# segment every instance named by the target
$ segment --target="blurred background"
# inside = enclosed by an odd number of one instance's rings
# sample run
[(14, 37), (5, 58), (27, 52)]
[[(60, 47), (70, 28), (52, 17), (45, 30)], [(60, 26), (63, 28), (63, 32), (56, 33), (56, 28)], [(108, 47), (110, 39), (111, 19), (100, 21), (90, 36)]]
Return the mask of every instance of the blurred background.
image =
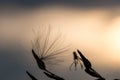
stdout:
[(59, 65), (54, 66), (54, 65), (47, 66), (50, 67), (54, 67), (54, 69), (50, 68), (51, 71), (63, 77), (67, 80), (91, 80), (95, 79), (93, 78), (80, 69), (80, 67), (78, 64), (77, 71), (74, 71), (74, 66), (72, 70), (73, 71), (69, 71), (69, 67), (73, 61), (72, 60), (72, 52), (78, 49), (92, 62), (93, 66), (93, 68), (97, 71), (104, 77), (109, 80), (113, 80), (115, 78), (120, 78), (120, 5), (120, 1), (116, 0), (61, 0), (0, 0), (0, 64), (0, 79), (3, 80), (30, 80), (30, 78), (26, 75), (25, 71), (28, 70), (39, 79), (44, 80), (50, 80), (44, 74), (43, 75), (41, 70), (39, 70), (31, 53), (31, 41), (34, 37), (32, 29), (38, 30), (37, 26), (38, 27), (44, 26), (46, 27), (50, 25), (53, 27), (53, 32), (57, 30), (60, 30), (61, 34), (66, 37), (65, 38), (65, 43), (66, 41), (69, 46), (70, 43), (71, 47), (70, 50), (64, 54), (64, 55), (61, 59), (65, 61)]

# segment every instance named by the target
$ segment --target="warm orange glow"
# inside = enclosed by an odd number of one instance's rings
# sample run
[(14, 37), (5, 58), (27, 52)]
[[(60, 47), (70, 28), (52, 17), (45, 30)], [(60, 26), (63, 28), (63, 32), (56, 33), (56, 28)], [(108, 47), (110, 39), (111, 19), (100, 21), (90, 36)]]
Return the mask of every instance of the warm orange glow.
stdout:
[(119, 24), (120, 20), (120, 17), (119, 17), (115, 19), (114, 20), (112, 24), (111, 23), (111, 28), (109, 29), (108, 30), (106, 37), (107, 38), (106, 41), (107, 44), (112, 56), (114, 56), (112, 57), (118, 61), (120, 61), (119, 58), (120, 60), (120, 22)]
[[(114, 67), (120, 67), (120, 23), (120, 19), (118, 16), (114, 18), (110, 18), (111, 15), (107, 15), (109, 14), (109, 10), (104, 10), (100, 9), (96, 10), (96, 9), (91, 10), (87, 10), (77, 9), (76, 10), (67, 8), (63, 8), (57, 7), (58, 8), (50, 7), (46, 7), (44, 8), (26, 12), (21, 14), (17, 14), (17, 15), (11, 17), (10, 13), (6, 18), (4, 18), (2, 25), (4, 28), (3, 32), (6, 39), (16, 39), (20, 38), (23, 42), (24, 40), (26, 41), (31, 40), (33, 34), (31, 29), (40, 26), (49, 26), (49, 24), (54, 27), (58, 27), (63, 34), (66, 34), (67, 38), (67, 39), (72, 45), (73, 50), (76, 50), (74, 49), (79, 48), (92, 62), (96, 63), (97, 66), (102, 66), (103, 64), (108, 67), (115, 66), (112, 64), (116, 64), (119, 65)], [(19, 29), (22, 29), (21, 32), (17, 32), (21, 30)], [(69, 56), (72, 56), (72, 52), (70, 53), (71, 55)], [(7, 15), (5, 14), (4, 14), (5, 16)], [(27, 16), (26, 14), (27, 12)]]

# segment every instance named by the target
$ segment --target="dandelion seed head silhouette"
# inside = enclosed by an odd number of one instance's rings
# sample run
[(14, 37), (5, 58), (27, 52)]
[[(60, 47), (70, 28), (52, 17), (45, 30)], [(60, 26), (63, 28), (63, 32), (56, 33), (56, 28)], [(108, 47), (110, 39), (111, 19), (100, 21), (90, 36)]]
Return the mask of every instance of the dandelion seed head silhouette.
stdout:
[[(24, 9), (17, 6), (17, 7), (12, 6), (8, 8), (9, 7), (0, 8), (0, 61), (1, 65), (0, 66), (0, 77), (1, 75), (0, 80), (30, 80), (26, 73), (25, 74), (26, 69), (36, 77), (42, 80), (51, 80), (48, 78), (39, 70), (31, 52), (30, 53), (31, 47), (31, 40), (33, 40), (33, 37), (36, 37), (31, 29), (40, 30), (36, 27), (40, 26), (44, 26), (48, 27), (50, 23), (53, 28), (53, 40), (56, 34), (56, 31), (60, 29), (60, 33), (65, 35), (66, 36), (59, 40), (61, 40), (65, 38), (65, 41), (71, 44), (72, 48), (67, 52), (64, 54), (60, 55), (60, 59), (64, 59), (64, 62), (59, 65), (47, 65), (48, 68), (53, 72), (63, 77), (67, 80), (92, 80), (96, 79), (92, 77), (87, 74), (82, 70), (81, 71), (80, 65), (77, 66), (77, 70), (75, 72), (73, 66), (70, 72), (69, 70), (69, 66), (73, 61), (73, 56), (72, 52), (76, 49), (78, 48), (91, 62), (94, 68), (104, 77), (108, 80), (112, 80), (116, 78), (119, 78), (120, 72), (120, 22), (119, 24), (120, 18), (120, 14), (119, 5), (117, 6), (111, 5), (113, 6), (106, 6), (105, 8), (98, 6), (100, 7), (81, 7), (53, 6), (48, 5), (46, 6), (34, 8), (24, 8)], [(64, 46), (65, 44), (57, 42), (60, 44)], [(21, 47), (17, 44), (23, 45), (23, 47)], [(29, 52), (25, 52), (26, 48)]]

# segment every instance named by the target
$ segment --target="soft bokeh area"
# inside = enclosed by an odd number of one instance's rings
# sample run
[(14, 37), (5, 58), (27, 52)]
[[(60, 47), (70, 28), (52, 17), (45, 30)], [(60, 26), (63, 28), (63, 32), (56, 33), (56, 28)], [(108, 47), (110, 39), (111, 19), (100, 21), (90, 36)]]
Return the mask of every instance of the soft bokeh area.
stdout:
[[(60, 58), (64, 60), (64, 62), (60, 64), (62, 65), (53, 65), (47, 66), (51, 69), (50, 70), (63, 77), (67, 80), (91, 80), (95, 78), (93, 78), (80, 69), (80, 67), (78, 64), (77, 71), (74, 71), (74, 66), (72, 71), (69, 71), (69, 67), (72, 62), (72, 52), (78, 49), (92, 62), (93, 66), (95, 69), (97, 71), (108, 80), (111, 80), (115, 78), (120, 78), (120, 11), (119, 6), (105, 7), (106, 8), (100, 7), (84, 7), (74, 7), (58, 5), (47, 5), (45, 6), (33, 8), (23, 8), (11, 6), (2, 8), (0, 10), (0, 64), (0, 79), (3, 80), (30, 80), (30, 78), (26, 75), (25, 71), (28, 70), (34, 75), (38, 78), (42, 80), (42, 79), (49, 80), (46, 76), (41, 73), (41, 70), (39, 70), (31, 53), (31, 40), (33, 39), (34, 35), (32, 29), (38, 30), (39, 28), (37, 27), (45, 26), (45, 27), (49, 26), (49, 25), (53, 27), (53, 31), (59, 30), (59, 31), (64, 37), (62, 38), (67, 44), (71, 46), (69, 51), (63, 54), (64, 56)], [(54, 67), (55, 69), (51, 68)]]

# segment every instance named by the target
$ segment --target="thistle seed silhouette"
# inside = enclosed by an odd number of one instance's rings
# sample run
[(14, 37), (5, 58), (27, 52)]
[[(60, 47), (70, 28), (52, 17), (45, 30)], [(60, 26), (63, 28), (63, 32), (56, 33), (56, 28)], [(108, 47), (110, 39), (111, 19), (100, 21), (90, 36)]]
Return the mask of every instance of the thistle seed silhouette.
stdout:
[(70, 71), (72, 66), (74, 63), (75, 69), (76, 71), (78, 63), (80, 63), (82, 69), (83, 67), (82, 63), (81, 65), (81, 61), (82, 59), (78, 56), (77, 55), (77, 54), (74, 50), (73, 55), (73, 60), (74, 60), (72, 64), (70, 66)]
[(32, 48), (32, 52), (35, 59), (39, 68), (43, 70), (46, 70), (46, 68), (45, 64), (42, 60), (42, 59), (37, 56), (33, 49)]

